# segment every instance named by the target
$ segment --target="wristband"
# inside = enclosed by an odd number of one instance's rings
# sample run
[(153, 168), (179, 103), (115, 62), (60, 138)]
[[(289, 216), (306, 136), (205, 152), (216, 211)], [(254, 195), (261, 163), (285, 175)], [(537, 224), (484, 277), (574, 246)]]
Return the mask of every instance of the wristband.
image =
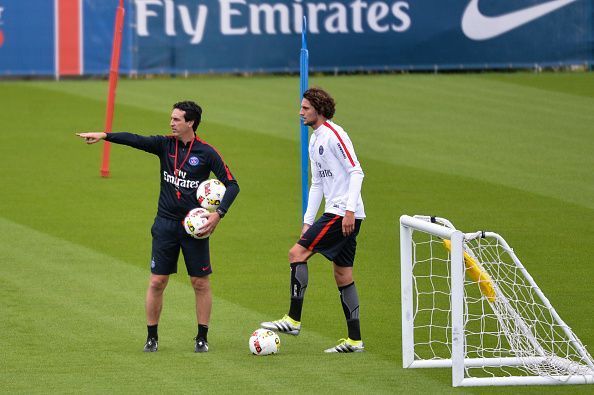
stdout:
[(216, 211), (220, 217), (221, 218), (223, 218), (224, 217), (226, 213), (223, 209), (217, 208)]

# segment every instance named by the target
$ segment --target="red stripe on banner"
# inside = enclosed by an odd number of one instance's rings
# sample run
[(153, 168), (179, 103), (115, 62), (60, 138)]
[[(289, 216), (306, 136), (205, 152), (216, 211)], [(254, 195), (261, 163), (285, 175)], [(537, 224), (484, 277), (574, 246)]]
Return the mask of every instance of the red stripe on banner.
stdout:
[(328, 231), (333, 224), (341, 217), (337, 215), (324, 226), (322, 230), (317, 236), (312, 243), (308, 248), (308, 250), (313, 251), (313, 249), (318, 243), (321, 239)]
[(350, 154), (350, 153), (344, 143), (337, 131), (327, 122), (325, 122), (324, 125), (333, 131), (337, 138), (338, 138), (339, 142), (343, 148), (350, 162), (353, 167), (355, 166), (355, 164)]
[(60, 76), (65, 75), (79, 75), (82, 73), (80, 60), (81, 50), (81, 44), (80, 29), (81, 25), (80, 14), (80, 0), (58, 0), (58, 6), (57, 10), (58, 14), (58, 72)]

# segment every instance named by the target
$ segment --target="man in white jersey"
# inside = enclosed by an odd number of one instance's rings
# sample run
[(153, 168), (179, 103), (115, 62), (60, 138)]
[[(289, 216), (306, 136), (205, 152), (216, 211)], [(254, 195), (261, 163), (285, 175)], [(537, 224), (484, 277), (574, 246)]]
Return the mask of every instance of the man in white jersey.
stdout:
[[(320, 88), (311, 88), (304, 93), (301, 105), (300, 116), (305, 124), (313, 129), (309, 144), (309, 152), (312, 176), (309, 198), (300, 239), (289, 251), (289, 258), (291, 270), (291, 301), (289, 313), (279, 320), (261, 323), (262, 327), (283, 333), (298, 335), (301, 328), (301, 315), (304, 296), (308, 282), (307, 260), (315, 253), (320, 253), (333, 263), (334, 275), (339, 291), (348, 331), (348, 338), (339, 340), (339, 344), (324, 351), (329, 353), (344, 352), (360, 352), (365, 349), (361, 337), (359, 319), (359, 300), (353, 277), (353, 267), (356, 248), (356, 238), (365, 215), (363, 203), (360, 192), (364, 174), (355, 154), (352, 143), (346, 132), (338, 125), (331, 121), (335, 112), (335, 102), (329, 94)], [(324, 215), (313, 222), (323, 196), (325, 201)]]

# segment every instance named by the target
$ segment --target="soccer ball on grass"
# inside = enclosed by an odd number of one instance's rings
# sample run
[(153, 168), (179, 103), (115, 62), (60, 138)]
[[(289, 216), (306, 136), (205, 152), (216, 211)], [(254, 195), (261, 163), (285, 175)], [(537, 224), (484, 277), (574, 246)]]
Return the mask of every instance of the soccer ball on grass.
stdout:
[(201, 215), (207, 214), (208, 210), (200, 207), (190, 210), (186, 216), (183, 221), (183, 225), (187, 233), (192, 237), (198, 239), (203, 239), (209, 237), (210, 234), (199, 236), (198, 235), (202, 226), (206, 223), (208, 218)]
[(196, 195), (198, 202), (200, 206), (212, 212), (216, 210), (220, 204), (226, 190), (226, 188), (222, 182), (217, 179), (210, 179), (203, 182), (198, 186)]
[(280, 348), (280, 339), (278, 335), (274, 332), (270, 330), (261, 328), (254, 331), (251, 336), (249, 340), (249, 348), (252, 354), (262, 356), (267, 355), (274, 354), (278, 352)]

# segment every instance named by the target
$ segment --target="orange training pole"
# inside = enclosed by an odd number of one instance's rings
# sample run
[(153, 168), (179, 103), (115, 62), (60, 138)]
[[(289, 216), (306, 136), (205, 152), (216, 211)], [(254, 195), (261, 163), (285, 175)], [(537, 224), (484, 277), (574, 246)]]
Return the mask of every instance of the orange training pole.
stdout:
[[(113, 44), (109, 77), (109, 86), (107, 102), (105, 125), (104, 133), (110, 133), (112, 130), (112, 125), (114, 109), (116, 88), (119, 75), (119, 69), (120, 53), (122, 37), (124, 17), (125, 12), (124, 7), (123, 0), (119, 0), (119, 5), (117, 9), (115, 21)], [(100, 172), (102, 177), (109, 177), (110, 173), (109, 167), (110, 153), (110, 143), (104, 140), (102, 163)]]

